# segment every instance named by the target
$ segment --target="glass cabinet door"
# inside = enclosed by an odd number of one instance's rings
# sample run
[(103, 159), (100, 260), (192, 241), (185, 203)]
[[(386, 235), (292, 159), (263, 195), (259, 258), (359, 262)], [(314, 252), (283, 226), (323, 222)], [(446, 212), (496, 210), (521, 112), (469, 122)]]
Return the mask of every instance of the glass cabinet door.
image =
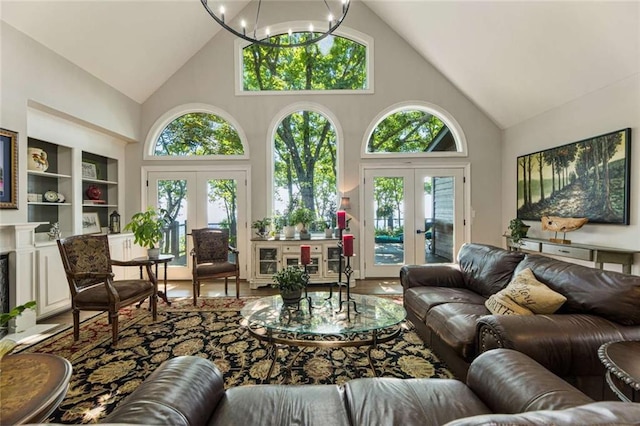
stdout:
[(275, 274), (278, 270), (278, 259), (279, 257), (278, 248), (274, 247), (258, 247), (258, 275), (269, 276)]

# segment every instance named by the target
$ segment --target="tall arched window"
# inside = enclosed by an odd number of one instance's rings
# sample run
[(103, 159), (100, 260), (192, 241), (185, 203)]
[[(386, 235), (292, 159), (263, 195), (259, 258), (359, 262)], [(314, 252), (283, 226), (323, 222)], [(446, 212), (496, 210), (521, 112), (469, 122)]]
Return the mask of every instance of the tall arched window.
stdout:
[(305, 207), (311, 210), (315, 219), (312, 230), (318, 229), (320, 221), (331, 221), (336, 211), (337, 177), (337, 134), (333, 124), (326, 116), (318, 112), (304, 109), (286, 115), (279, 123), (274, 131), (273, 150), (273, 208), (275, 213), (285, 216), (299, 207)]
[(466, 144), (463, 133), (456, 121), (445, 112), (434, 107), (415, 103), (408, 103), (392, 107), (379, 115), (367, 133), (368, 137), (364, 149), (364, 156), (431, 156), (466, 155)]
[(196, 112), (191, 112), (182, 115), (171, 121), (159, 134), (153, 148), (152, 155), (157, 156), (211, 156), (244, 155), (244, 148), (239, 133), (233, 125), (223, 118), (212, 113)]

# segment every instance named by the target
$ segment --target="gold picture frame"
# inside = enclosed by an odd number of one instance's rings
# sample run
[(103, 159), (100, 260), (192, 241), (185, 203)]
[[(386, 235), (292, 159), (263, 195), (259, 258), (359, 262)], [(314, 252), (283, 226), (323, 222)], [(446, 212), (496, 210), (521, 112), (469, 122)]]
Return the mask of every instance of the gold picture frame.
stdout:
[(0, 208), (5, 209), (18, 209), (18, 133), (10, 130), (0, 128)]

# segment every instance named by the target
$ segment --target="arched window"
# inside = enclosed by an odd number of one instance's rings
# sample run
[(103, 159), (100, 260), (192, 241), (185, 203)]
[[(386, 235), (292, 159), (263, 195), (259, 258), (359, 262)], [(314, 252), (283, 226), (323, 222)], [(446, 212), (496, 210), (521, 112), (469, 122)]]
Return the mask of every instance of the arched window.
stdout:
[(334, 217), (336, 210), (337, 186), (337, 133), (331, 121), (322, 113), (306, 109), (287, 114), (276, 126), (273, 139), (273, 195), (272, 204), (275, 215), (283, 215), (285, 223), (289, 214), (299, 207), (305, 207), (312, 211), (314, 219), (312, 231), (320, 230), (320, 222), (330, 222)]
[(244, 155), (244, 147), (238, 131), (230, 122), (215, 114), (202, 112), (190, 112), (179, 116), (171, 121), (159, 134), (153, 147), (152, 156), (169, 156), (173, 157), (192, 156), (239, 156)]
[[(237, 49), (241, 55), (241, 66), (239, 91), (244, 93), (272, 91), (313, 91), (324, 92), (331, 91), (368, 93), (373, 90), (370, 69), (372, 62), (372, 38), (353, 30), (341, 29), (342, 35), (333, 34), (318, 42), (305, 47), (278, 49), (238, 42)], [(303, 40), (311, 34), (307, 31), (293, 32), (290, 36), (285, 29), (282, 33), (271, 37), (273, 42), (281, 38)]]
[(387, 155), (402, 156), (437, 156), (466, 154), (466, 146), (464, 135), (456, 122), (443, 111), (439, 111), (432, 107), (413, 103), (393, 107), (379, 115), (373, 126), (369, 130), (364, 152), (365, 156)]

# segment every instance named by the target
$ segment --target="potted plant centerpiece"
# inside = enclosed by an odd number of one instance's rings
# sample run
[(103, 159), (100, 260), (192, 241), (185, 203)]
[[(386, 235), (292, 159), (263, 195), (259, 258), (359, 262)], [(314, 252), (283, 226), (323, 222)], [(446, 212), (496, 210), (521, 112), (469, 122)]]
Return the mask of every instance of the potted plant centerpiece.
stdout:
[(158, 258), (160, 253), (160, 249), (158, 245), (164, 236), (164, 232), (170, 221), (165, 209), (156, 209), (149, 206), (145, 212), (139, 212), (133, 215), (130, 222), (122, 229), (126, 231), (131, 231), (134, 235), (134, 242), (139, 245), (148, 249), (148, 258)]
[(266, 217), (258, 220), (255, 220), (252, 224), (252, 228), (256, 229), (256, 235), (261, 239), (266, 239), (266, 238), (268, 234), (268, 230), (267, 229), (271, 223), (271, 218)]
[(530, 226), (525, 224), (522, 220), (518, 218), (513, 218), (510, 222), (509, 226), (510, 236), (512, 243), (518, 245), (520, 244), (522, 238), (526, 237), (528, 231)]
[(306, 240), (311, 238), (308, 227), (314, 220), (314, 216), (313, 212), (309, 209), (305, 207), (299, 207), (293, 211), (291, 219), (292, 222), (299, 227), (300, 240)]
[(274, 282), (271, 286), (280, 290), (281, 296), (285, 304), (292, 304), (296, 303), (301, 299), (302, 291), (307, 285), (304, 269), (294, 265), (290, 265), (274, 274), (273, 277)]

